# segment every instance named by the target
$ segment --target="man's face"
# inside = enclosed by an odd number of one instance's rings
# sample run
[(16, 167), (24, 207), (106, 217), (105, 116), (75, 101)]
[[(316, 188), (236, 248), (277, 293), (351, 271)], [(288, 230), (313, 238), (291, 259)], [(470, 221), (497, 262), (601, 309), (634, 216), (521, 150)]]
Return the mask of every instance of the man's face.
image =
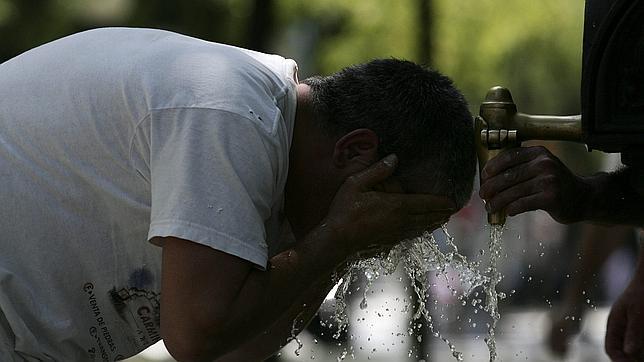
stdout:
[[(358, 129), (332, 137), (315, 122), (315, 118), (309, 103), (308, 86), (300, 84), (298, 88), (298, 105), (292, 144), (289, 156), (289, 170), (285, 193), (285, 212), (296, 238), (301, 238), (324, 219), (338, 190), (347, 177), (364, 170), (380, 159), (378, 152), (379, 141), (376, 133), (368, 129)], [(392, 177), (374, 188), (376, 191), (396, 193), (420, 193), (431, 194), (438, 172), (427, 164), (412, 171), (402, 173), (399, 177)]]
[(292, 144), (289, 155), (289, 169), (285, 193), (285, 211), (294, 233), (297, 238), (303, 237), (306, 233), (319, 224), (326, 215), (330, 204), (342, 180), (333, 164), (333, 152), (336, 139), (324, 133), (314, 122), (308, 102), (308, 86), (301, 84), (298, 87), (298, 104)]

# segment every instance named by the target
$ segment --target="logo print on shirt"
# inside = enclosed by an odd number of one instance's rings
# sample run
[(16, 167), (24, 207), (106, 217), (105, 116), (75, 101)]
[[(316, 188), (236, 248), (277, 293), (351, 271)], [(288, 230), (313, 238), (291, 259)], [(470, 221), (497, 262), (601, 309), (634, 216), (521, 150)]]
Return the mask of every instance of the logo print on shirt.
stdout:
[[(146, 348), (161, 339), (160, 334), (160, 294), (153, 291), (142, 289), (135, 287), (130, 288), (112, 289), (110, 292), (112, 303), (118, 313), (125, 322), (136, 332), (137, 338), (136, 343), (141, 347)], [(139, 277), (145, 274), (138, 274)]]

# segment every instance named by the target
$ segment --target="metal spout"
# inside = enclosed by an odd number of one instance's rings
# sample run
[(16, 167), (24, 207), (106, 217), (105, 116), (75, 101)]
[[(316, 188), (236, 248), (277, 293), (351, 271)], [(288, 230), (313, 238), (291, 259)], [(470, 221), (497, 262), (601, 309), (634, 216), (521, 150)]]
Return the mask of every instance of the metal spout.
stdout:
[[(521, 146), (522, 141), (533, 140), (557, 140), (577, 142), (583, 142), (581, 115), (564, 116), (531, 115), (517, 112), (517, 107), (508, 88), (497, 86), (490, 89), (480, 107), (479, 115), (475, 120), (475, 139), (479, 164), (479, 173), (483, 169), (486, 163), (504, 150)], [(505, 212), (488, 214), (488, 223), (492, 225), (501, 225), (505, 223), (506, 217)]]

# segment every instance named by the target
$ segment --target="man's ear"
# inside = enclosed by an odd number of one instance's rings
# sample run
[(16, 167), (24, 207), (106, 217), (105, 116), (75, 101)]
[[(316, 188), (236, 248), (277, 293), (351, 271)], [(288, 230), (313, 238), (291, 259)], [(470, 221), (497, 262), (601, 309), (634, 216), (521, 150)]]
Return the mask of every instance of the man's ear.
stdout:
[(362, 128), (351, 131), (337, 140), (334, 147), (333, 160), (335, 166), (342, 169), (347, 168), (352, 169), (349, 171), (357, 172), (374, 163), (378, 160), (378, 151), (379, 139), (375, 132), (369, 129)]

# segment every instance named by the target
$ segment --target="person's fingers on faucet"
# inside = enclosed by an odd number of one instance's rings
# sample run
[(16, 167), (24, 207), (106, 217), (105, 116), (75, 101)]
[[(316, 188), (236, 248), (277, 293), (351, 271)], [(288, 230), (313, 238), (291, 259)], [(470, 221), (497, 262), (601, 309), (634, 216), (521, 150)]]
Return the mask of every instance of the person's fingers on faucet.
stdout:
[(489, 179), (517, 165), (528, 162), (532, 160), (545, 152), (550, 152), (542, 146), (536, 146), (532, 147), (519, 147), (506, 150), (488, 161), (481, 172), (481, 183), (485, 182)]

